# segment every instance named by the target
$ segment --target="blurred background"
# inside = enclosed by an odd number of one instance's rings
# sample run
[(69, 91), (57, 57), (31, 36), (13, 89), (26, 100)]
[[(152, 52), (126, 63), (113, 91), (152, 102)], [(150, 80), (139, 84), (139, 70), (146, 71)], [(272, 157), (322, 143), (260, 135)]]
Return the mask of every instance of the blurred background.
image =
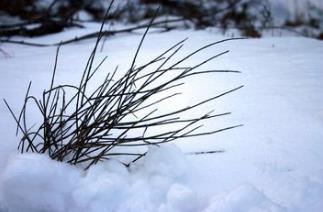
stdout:
[[(241, 36), (254, 37), (261, 37), (271, 31), (279, 29), (287, 31), (294, 35), (323, 39), (323, 1), (317, 0), (204, 0), (116, 0), (110, 13), (107, 19), (114, 23), (131, 24), (138, 24), (153, 17), (158, 7), (160, 7), (157, 17), (169, 26), (164, 29), (170, 30), (176, 28), (192, 28), (196, 29), (215, 28), (225, 32), (233, 29), (239, 32)], [(112, 0), (0, 0), (0, 37), (8, 37), (16, 35), (28, 36), (32, 37), (59, 32), (69, 27), (84, 27), (84, 22), (101, 21), (104, 17), (105, 12), (111, 1)]]

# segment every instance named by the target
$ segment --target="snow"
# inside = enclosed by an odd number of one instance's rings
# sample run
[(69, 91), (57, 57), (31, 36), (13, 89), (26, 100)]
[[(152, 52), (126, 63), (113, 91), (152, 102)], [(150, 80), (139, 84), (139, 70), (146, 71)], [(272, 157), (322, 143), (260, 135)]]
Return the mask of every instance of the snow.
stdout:
[[(183, 212), (192, 211), (214, 212), (219, 211), (277, 211), (298, 212), (309, 211), (318, 212), (323, 211), (323, 156), (321, 152), (323, 148), (323, 62), (321, 58), (323, 54), (323, 42), (316, 40), (297, 37), (268, 37), (260, 39), (248, 39), (223, 43), (205, 51), (193, 58), (189, 63), (195, 63), (225, 50), (230, 50), (229, 54), (223, 56), (203, 66), (203, 69), (227, 69), (240, 70), (243, 74), (230, 74), (206, 75), (188, 79), (186, 84), (182, 87), (184, 94), (165, 107), (187, 106), (197, 101), (244, 84), (244, 88), (202, 108), (203, 112), (213, 109), (217, 112), (233, 111), (233, 115), (206, 122), (204, 129), (215, 129), (243, 123), (243, 127), (210, 136), (191, 138), (171, 144), (150, 147), (146, 156), (132, 165), (129, 169), (116, 161), (112, 160), (101, 163), (87, 170), (50, 160), (46, 155), (30, 154), (19, 154), (16, 149), (19, 138), (15, 137), (15, 125), (4, 104), (0, 104), (0, 211), (165, 211)], [(9, 58), (0, 54), (0, 98), (6, 98), (16, 112), (20, 108), (29, 80), (33, 81), (32, 93), (38, 95), (49, 83), (55, 55), (55, 47), (40, 48), (5, 44), (0, 47), (9, 54)], [(209, 31), (196, 31), (186, 30), (163, 33), (152, 33), (148, 35), (138, 59), (138, 64), (146, 61), (183, 38), (189, 37), (179, 57), (205, 44), (225, 38)], [(125, 34), (108, 38), (103, 47), (103, 51), (98, 53), (98, 59), (109, 56), (98, 77), (102, 76), (119, 64), (119, 70), (127, 70), (141, 34)], [(63, 46), (59, 58), (57, 81), (61, 83), (72, 83), (78, 81), (94, 41), (88, 40)], [(30, 39), (30, 41), (51, 43), (74, 36), (80, 30), (72, 30), (55, 35)], [(195, 155), (188, 152), (224, 150), (224, 153)], [(198, 114), (202, 111), (191, 111)]]
[(116, 161), (108, 161), (97, 165), (85, 172), (72, 166), (51, 160), (46, 155), (34, 154), (12, 155), (6, 167), (1, 175), (0, 188), (0, 202), (3, 209), (11, 211), (119, 211), (158, 211), (162, 212), (171, 211), (177, 212), (212, 211), (284, 211), (282, 207), (273, 203), (265, 197), (263, 193), (259, 191), (251, 185), (242, 185), (236, 189), (225, 194), (220, 194), (212, 197), (208, 204), (201, 204), (201, 195), (191, 188), (193, 182), (189, 180), (192, 171), (184, 154), (174, 145), (165, 145), (161, 147), (151, 147), (144, 161), (129, 170)]
[(34, 154), (25, 154), (21, 155), (15, 155), (10, 159), (6, 168), (2, 173), (0, 186), (1, 190), (0, 194), (1, 206), (5, 208), (9, 208), (14, 211), (40, 211), (44, 210), (53, 211), (64, 211), (67, 199), (67, 195), (75, 186), (75, 178), (79, 177), (80, 173), (73, 167), (50, 160), (46, 155)]
[(253, 186), (248, 184), (242, 185), (241, 186), (226, 194), (219, 195), (212, 198), (210, 205), (204, 212), (214, 212), (218, 211), (225, 212), (241, 212), (245, 211), (274, 212), (285, 211), (285, 209), (278, 205), (272, 202)]
[(183, 185), (184, 179), (189, 176), (188, 164), (183, 153), (174, 145), (166, 145), (161, 147), (151, 147), (144, 161), (129, 170), (118, 162), (112, 160), (105, 162), (93, 167), (85, 172), (69, 165), (50, 160), (46, 155), (33, 154), (13, 155), (1, 175), (0, 188), (0, 201), (2, 208), (12, 211), (131, 211), (153, 211), (157, 208), (161, 211), (197, 211), (197, 194), (187, 186)]

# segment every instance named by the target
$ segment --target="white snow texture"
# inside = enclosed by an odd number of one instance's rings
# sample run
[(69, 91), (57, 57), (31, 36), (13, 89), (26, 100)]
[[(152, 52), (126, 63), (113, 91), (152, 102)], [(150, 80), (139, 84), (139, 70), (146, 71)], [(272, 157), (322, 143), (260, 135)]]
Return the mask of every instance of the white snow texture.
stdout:
[(10, 159), (0, 178), (0, 204), (3, 210), (14, 211), (51, 211), (55, 212), (64, 211), (109, 211), (124, 212), (131, 211), (190, 212), (201, 211), (205, 212), (250, 211), (284, 211), (282, 207), (268, 200), (263, 193), (259, 191), (251, 185), (244, 185), (226, 194), (213, 197), (209, 204), (202, 204), (201, 195), (191, 188), (188, 172), (192, 171), (183, 153), (174, 145), (167, 145), (160, 147), (151, 147), (145, 159), (139, 164), (129, 170), (116, 161), (107, 161), (85, 171), (49, 159), (46, 155), (34, 154), (13, 155)]
[[(160, 110), (187, 106), (245, 84), (243, 89), (225, 96), (189, 114), (195, 116), (214, 109), (216, 113), (233, 112), (232, 116), (220, 117), (204, 123), (203, 131), (214, 130), (244, 123), (243, 127), (208, 136), (190, 138), (159, 147), (150, 147), (146, 156), (127, 169), (117, 161), (112, 160), (100, 163), (84, 172), (81, 168), (50, 160), (47, 155), (35, 154), (18, 154), (16, 149), (19, 139), (15, 134), (15, 123), (4, 104), (0, 104), (0, 212), (32, 212), (36, 211), (55, 212), (65, 211), (122, 212), (274, 212), (282, 211), (291, 212), (323, 212), (323, 41), (299, 37), (274, 37), (275, 33), (260, 39), (247, 39), (225, 42), (200, 52), (188, 61), (189, 65), (198, 63), (227, 50), (231, 52), (201, 66), (199, 70), (240, 70), (241, 74), (225, 73), (209, 74), (188, 78), (180, 89), (183, 94), (163, 105)], [(1, 43), (0, 48), (7, 54), (0, 53), (0, 99), (5, 98), (16, 112), (20, 110), (29, 80), (34, 81), (30, 92), (36, 96), (49, 86), (56, 51), (56, 47), (43, 48)], [(216, 34), (210, 30), (175, 30), (167, 33), (152, 33), (148, 34), (137, 60), (138, 65), (148, 61), (184, 38), (189, 37), (176, 59), (179, 59), (204, 45), (231, 37), (232, 34)], [(98, 53), (96, 63), (108, 55), (107, 62), (102, 65), (97, 77), (102, 79), (119, 64), (119, 70), (128, 70), (135, 51), (141, 38), (141, 32), (109, 37)], [(95, 40), (91, 39), (62, 46), (58, 60), (56, 84), (77, 84)], [(73, 28), (57, 34), (34, 38), (22, 38), (35, 43), (54, 43), (95, 31), (99, 28), (98, 24), (90, 23), (85, 29)], [(194, 155), (186, 153), (197, 151), (211, 151), (224, 149), (224, 153)], [(37, 117), (32, 108), (27, 108), (32, 120)], [(109, 29), (121, 27), (113, 24)], [(35, 121), (27, 119), (31, 126)]]

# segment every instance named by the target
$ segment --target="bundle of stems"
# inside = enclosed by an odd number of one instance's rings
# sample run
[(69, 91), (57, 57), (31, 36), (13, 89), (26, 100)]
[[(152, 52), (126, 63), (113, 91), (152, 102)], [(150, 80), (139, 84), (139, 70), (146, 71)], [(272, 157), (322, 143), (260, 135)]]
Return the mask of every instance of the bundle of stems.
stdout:
[[(200, 66), (228, 52), (226, 51), (216, 54), (197, 64), (187, 67), (180, 66), (194, 55), (210, 47), (232, 39), (223, 40), (206, 45), (179, 59), (175, 59), (175, 56), (183, 46), (186, 39), (175, 44), (155, 58), (143, 65), (136, 67), (136, 62), (140, 49), (149, 30), (148, 26), (142, 37), (130, 67), (121, 77), (116, 77), (117, 68), (106, 77), (94, 90), (90, 83), (95, 78), (97, 72), (106, 58), (103, 59), (99, 65), (95, 67), (94, 63), (98, 46), (102, 37), (102, 32), (98, 35), (95, 45), (88, 60), (81, 79), (79, 85), (66, 84), (62, 85), (55, 85), (55, 80), (59, 51), (59, 46), (57, 49), (54, 69), (49, 88), (43, 92), (42, 97), (38, 99), (30, 93), (31, 83), (29, 84), (21, 111), (16, 116), (6, 100), (5, 102), (17, 124), (17, 132), (20, 131), (22, 135), (18, 148), (22, 153), (27, 152), (44, 153), (54, 160), (66, 162), (72, 164), (82, 164), (86, 169), (99, 162), (117, 156), (132, 156), (131, 160), (124, 165), (128, 165), (144, 156), (147, 153), (133, 151), (133, 147), (153, 145), (158, 145), (187, 137), (207, 135), (236, 127), (232, 126), (212, 131), (200, 132), (199, 130), (201, 121), (227, 115), (231, 113), (214, 114), (210, 111), (193, 118), (182, 117), (185, 113), (217, 99), (241, 88), (241, 86), (212, 97), (208, 98), (189, 106), (162, 113), (156, 113), (157, 109), (161, 102), (167, 101), (179, 95), (175, 88), (181, 86), (185, 78), (207, 73), (226, 72), (239, 72), (228, 70), (211, 70), (197, 71)], [(27, 113), (27, 104), (32, 104), (40, 112), (42, 119), (38, 126), (29, 127), (27, 123), (27, 116), (33, 114)], [(166, 129), (154, 133), (153, 128)], [(102, 24), (100, 32), (104, 29)]]

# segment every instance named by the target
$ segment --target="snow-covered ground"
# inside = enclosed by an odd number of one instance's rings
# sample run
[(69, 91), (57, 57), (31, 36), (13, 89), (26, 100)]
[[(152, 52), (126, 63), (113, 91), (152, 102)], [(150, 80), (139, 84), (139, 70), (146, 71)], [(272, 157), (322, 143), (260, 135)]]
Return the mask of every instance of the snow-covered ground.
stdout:
[[(219, 118), (206, 123), (205, 129), (215, 129), (243, 123), (242, 127), (209, 136), (192, 138), (160, 147), (151, 147), (146, 157), (127, 169), (114, 160), (95, 166), (86, 172), (79, 168), (50, 160), (45, 155), (18, 154), (16, 150), (19, 138), (15, 137), (15, 124), (4, 104), (0, 104), (0, 211), (165, 211), (184, 212), (195, 211), (214, 212), (261, 211), (318, 212), (323, 211), (323, 106), (323, 42), (316, 40), (297, 37), (267, 37), (269, 38), (238, 40), (223, 43), (206, 50), (193, 58), (190, 62), (195, 63), (224, 50), (231, 50), (229, 53), (205, 65), (205, 69), (226, 69), (241, 70), (242, 74), (222, 73), (199, 76), (188, 80), (182, 88), (183, 94), (166, 107), (186, 106), (195, 102), (241, 85), (245, 87), (202, 108), (206, 112), (213, 108), (218, 112), (234, 112), (231, 116)], [(42, 48), (3, 44), (0, 48), (8, 53), (10, 57), (0, 54), (0, 97), (6, 99), (16, 112), (21, 107), (28, 81), (33, 80), (32, 94), (39, 94), (49, 84), (55, 55), (55, 47)], [(190, 52), (205, 44), (225, 38), (206, 31), (190, 31), (186, 30), (159, 34), (155, 33), (149, 34), (141, 51), (138, 63), (151, 59), (176, 42), (189, 36), (181, 55)], [(105, 74), (119, 64), (119, 70), (126, 70), (129, 66), (141, 34), (125, 34), (107, 39), (97, 59), (110, 56), (102, 69), (101, 76)], [(57, 80), (63, 83), (78, 82), (94, 40), (87, 40), (62, 47), (59, 57)], [(76, 30), (63, 33), (29, 40), (35, 42), (55, 42), (75, 34)], [(191, 151), (223, 150), (225, 152), (213, 154), (191, 155)]]

